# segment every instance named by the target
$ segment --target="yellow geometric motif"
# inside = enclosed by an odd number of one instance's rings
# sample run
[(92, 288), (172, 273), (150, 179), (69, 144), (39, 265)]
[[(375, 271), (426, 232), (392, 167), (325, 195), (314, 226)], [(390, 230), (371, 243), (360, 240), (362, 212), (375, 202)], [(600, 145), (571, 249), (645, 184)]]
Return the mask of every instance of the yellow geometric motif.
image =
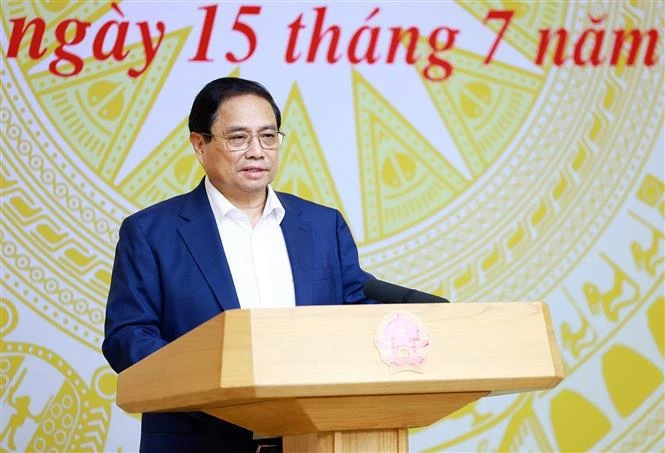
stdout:
[[(645, 167), (655, 153), (663, 122), (663, 45), (656, 68), (619, 66), (589, 70), (545, 65), (541, 76), (498, 61), (484, 67), (481, 56), (458, 48), (445, 54), (456, 68), (453, 76), (441, 84), (424, 81), (433, 103), (467, 165), (473, 181), (467, 181), (430, 143), (382, 95), (355, 71), (353, 77), (366, 243), (360, 251), (370, 270), (407, 285), (435, 291), (454, 300), (546, 299), (551, 305), (568, 378), (555, 390), (469, 406), (415, 435), (436, 430), (446, 439), (429, 441), (433, 451), (489, 450), (648, 451), (663, 449), (662, 361), (664, 344), (663, 249), (664, 186), (661, 169)], [(189, 147), (185, 121), (165, 136), (161, 144), (120, 183), (115, 179), (184, 42), (187, 29), (166, 35), (155, 61), (138, 80), (128, 80), (125, 66), (106, 66), (88, 60), (81, 75), (67, 80), (48, 74), (30, 74), (36, 63), (27, 57), (27, 38), (17, 58), (20, 72), (14, 72), (3, 56), (1, 125), (2, 275), (0, 376), (2, 407), (0, 449), (104, 450), (116, 377), (106, 366), (97, 370), (89, 385), (52, 350), (26, 342), (7, 342), (4, 336), (18, 324), (16, 305), (37, 315), (97, 354), (102, 332), (102, 315), (119, 220), (134, 209), (190, 189), (203, 175)], [(663, 27), (663, 2), (624, 1), (607, 3), (478, 1), (458, 3), (481, 22), (489, 9), (512, 9), (516, 13), (501, 46), (510, 46), (532, 61), (537, 53), (539, 29), (564, 27), (575, 37), (588, 26), (589, 11), (607, 13), (605, 29)], [(305, 107), (315, 100), (302, 98), (294, 82), (285, 111), (286, 138), (277, 186), (328, 205), (342, 206)], [(3, 30), (11, 30), (8, 17), (45, 17), (48, 26), (44, 36), (52, 55), (54, 26), (69, 16), (92, 21), (109, 11), (109, 3), (19, 2), (2, 5)], [(646, 230), (629, 225), (630, 235), (605, 248), (604, 236), (628, 210), (627, 220), (639, 222)], [(28, 382), (41, 370), (47, 369), (53, 386), (29, 392)], [(49, 122), (58, 129), (67, 146), (48, 134)], [(595, 382), (580, 382), (580, 374), (594, 370)], [(489, 21), (486, 27), (497, 32), (502, 21)], [(599, 391), (592, 396), (584, 393), (588, 385)], [(25, 80), (31, 88), (29, 95), (22, 92)], [(68, 157), (75, 152), (87, 165)]]
[(323, 153), (310, 120), (304, 100), (296, 83), (294, 83), (284, 108), (282, 128), (288, 133), (280, 150), (280, 171), (274, 183), (275, 189), (287, 192), (324, 205), (338, 208), (343, 212), (342, 205)]
[(658, 297), (652, 305), (647, 310), (647, 315), (648, 325), (654, 341), (662, 356), (665, 356), (665, 328), (663, 320), (665, 319), (665, 297)]
[(84, 343), (97, 348), (103, 317), (103, 309), (98, 298), (89, 295), (104, 291), (104, 284), (100, 281), (105, 278), (109, 258), (92, 252), (81, 238), (70, 233), (65, 234), (57, 225), (57, 217), (44, 215), (44, 207), (16, 180), (3, 178), (3, 199), (0, 238), (3, 266), (14, 271), (3, 275), (3, 284), (7, 285), (7, 296), (15, 291), (10, 286), (18, 287), (20, 279), (30, 283), (21, 293), (22, 299), (34, 307), (37, 313), (54, 323), (57, 327), (82, 339)]
[(187, 118), (177, 125), (140, 165), (131, 171), (118, 185), (119, 191), (128, 199), (133, 201), (139, 208), (143, 208), (176, 195), (190, 191), (203, 177), (204, 172), (195, 156), (188, 138), (189, 134)]
[(574, 358), (579, 358), (582, 354), (583, 351), (593, 346), (598, 341), (597, 334), (592, 329), (591, 325), (586, 318), (582, 318), (580, 329), (573, 330), (567, 322), (561, 323), (560, 342), (563, 347), (564, 348), (570, 351)]
[(628, 213), (636, 220), (646, 227), (652, 233), (645, 235), (648, 242), (637, 241), (631, 242), (630, 246), (632, 256), (638, 271), (644, 271), (651, 277), (655, 277), (662, 269), (665, 259), (665, 254), (663, 248), (665, 241), (665, 232), (654, 227), (634, 212)]
[(191, 29), (187, 28), (165, 34), (159, 51), (146, 71), (138, 78), (127, 77), (127, 70), (140, 64), (145, 57), (141, 51), (143, 44), (138, 43), (128, 47), (129, 53), (126, 59), (118, 63), (96, 60), (92, 57), (84, 60), (84, 69), (74, 78), (63, 78), (46, 71), (27, 77), (32, 89), (45, 112), (70, 146), (72, 152), (77, 154), (108, 183), (113, 183), (126, 157), (184, 44)]
[(468, 187), (469, 183), (441, 153), (437, 150), (392, 106), (357, 71), (353, 71), (353, 81), (359, 156), (364, 212), (365, 238), (369, 241), (397, 233), (423, 220), (447, 205)]
[[(523, 451), (526, 446), (536, 444), (539, 451), (552, 451), (553, 449), (544, 432), (543, 427), (534, 410), (533, 405), (534, 395), (530, 394), (527, 398), (526, 402), (518, 411), (514, 413), (505, 429), (504, 435), (498, 447), (498, 451)], [(532, 442), (526, 443), (528, 437)]]
[(567, 389), (561, 391), (552, 398), (550, 412), (552, 426), (557, 442), (560, 451), (585, 451), (589, 450), (602, 438), (609, 433), (611, 426), (609, 420), (599, 408), (578, 392)]
[(601, 291), (596, 284), (589, 282), (584, 285), (583, 290), (592, 313), (596, 314), (603, 313), (610, 321), (617, 322), (620, 317), (620, 311), (637, 302), (640, 297), (640, 289), (634, 280), (623, 270), (607, 256), (601, 253), (602, 258), (608, 263), (613, 273), (613, 282), (610, 288), (605, 291)]
[(645, 402), (650, 395), (661, 387), (663, 382), (663, 373), (650, 361), (638, 352), (631, 348), (617, 343), (607, 352), (602, 356), (602, 368), (604, 380), (611, 400), (619, 414), (624, 417), (631, 415), (639, 406)]
[[(0, 347), (0, 372), (2, 415), (0, 419), (0, 448), (4, 451), (43, 451), (54, 448), (58, 451), (103, 451), (110, 423), (111, 408), (115, 399), (116, 375), (105, 365), (96, 371), (89, 386), (63, 359), (51, 350), (31, 343), (3, 341)], [(0, 303), (0, 312), (17, 318), (16, 309), (9, 301), (2, 299)], [(40, 386), (41, 393), (36, 399), (30, 392), (36, 383)], [(3, 323), (2, 336), (6, 335), (14, 326)], [(17, 444), (18, 437), (24, 440), (24, 444)]]
[(661, 215), (665, 216), (665, 183), (654, 175), (652, 174), (648, 174), (642, 183), (639, 189), (637, 195), (640, 200), (649, 206), (659, 208)]
[[(549, 404), (552, 415), (551, 424), (540, 420), (540, 426), (552, 425), (556, 443), (549, 447), (539, 443), (534, 433), (526, 444), (525, 431), (509, 426), (500, 445), (488, 445), (487, 437), (493, 423), (484, 424), (482, 431), (460, 427), (454, 414), (439, 425), (442, 433), (450, 429), (460, 433), (454, 439), (432, 447), (432, 451), (491, 449), (499, 451), (519, 449), (578, 451), (619, 448), (619, 440), (627, 439), (628, 451), (663, 450), (662, 374), (654, 372), (663, 364), (652, 357), (632, 360), (647, 368), (647, 392), (631, 396), (631, 384), (618, 378), (612, 389), (593, 356), (605, 357), (620, 333), (647, 326), (658, 350), (663, 356), (663, 253), (662, 222), (650, 222), (645, 233), (630, 225), (631, 236), (609, 246), (610, 253), (591, 254), (590, 234), (581, 232), (594, 222), (602, 227), (597, 239), (621, 212), (618, 208), (637, 189), (637, 198), (663, 216), (665, 211), (662, 179), (653, 174), (641, 175), (647, 152), (662, 153), (656, 141), (662, 132), (663, 97), (646, 101), (654, 93), (662, 93), (663, 62), (656, 68), (638, 71), (634, 68), (619, 68), (592, 73), (570, 68), (545, 73), (535, 101), (558, 112), (558, 118), (534, 104), (527, 109), (538, 123), (520, 124), (518, 130), (539, 131), (534, 143), (513, 135), (508, 141), (515, 151), (501, 150), (501, 163), (492, 166), (493, 176), (505, 171), (502, 165), (522, 153), (529, 155), (513, 168), (504, 184), (519, 183), (527, 190), (490, 194), (493, 205), (475, 205), (483, 215), (462, 217), (457, 223), (444, 216), (440, 231), (419, 231), (427, 240), (404, 240), (400, 243), (409, 253), (391, 255), (388, 246), (375, 253), (373, 260), (382, 273), (403, 276), (406, 284), (417, 282), (423, 287), (441, 274), (436, 291), (460, 300), (505, 300), (544, 298), (554, 305), (558, 295), (552, 293), (574, 274), (591, 272), (598, 280), (582, 282), (575, 298), (587, 302), (577, 305), (570, 296), (573, 313), (567, 321), (560, 323), (558, 340), (568, 364), (563, 385), (534, 399), (541, 410)], [(611, 2), (608, 28), (628, 26), (623, 20), (633, 19), (632, 26), (646, 28), (662, 21), (663, 7), (647, 2)], [(583, 387), (606, 383), (605, 401), (614, 403), (600, 405), (586, 398), (584, 391), (573, 391), (582, 367), (587, 370), (596, 366), (598, 379), (592, 384), (584, 382)], [(586, 27), (588, 4), (531, 2), (524, 7), (572, 9), (575, 28)], [(620, 426), (611, 404), (634, 410), (629, 415), (638, 418)], [(453, 61), (456, 50), (446, 52), (456, 71), (444, 84), (454, 85), (467, 65)], [(493, 208), (510, 219), (503, 230), (491, 229)], [(475, 241), (465, 240), (478, 226), (489, 230)], [(507, 414), (521, 412), (523, 405), (497, 412), (494, 422)], [(574, 27), (552, 19), (545, 27)], [(510, 212), (497, 202), (510, 200), (516, 204)], [(459, 89), (440, 103), (454, 103)], [(539, 273), (541, 282), (533, 285), (525, 283)], [(544, 269), (536, 266), (549, 258), (553, 265)], [(457, 144), (461, 144), (459, 130), (450, 133)], [(478, 7), (478, 3), (462, 3), (467, 10)], [(563, 251), (574, 252), (580, 257), (572, 260)], [(442, 270), (429, 272), (420, 262)], [(459, 114), (459, 123), (468, 126), (469, 120)], [(611, 183), (613, 188), (602, 192), (597, 189)], [(630, 402), (614, 401), (619, 393)], [(536, 53), (530, 51), (521, 53), (532, 59)], [(619, 134), (616, 122), (625, 121)], [(579, 98), (587, 102), (574, 109)], [(528, 34), (538, 37), (537, 26)], [(523, 177), (531, 173), (538, 176), (533, 180)], [(552, 276), (560, 266), (564, 274)], [(565, 125), (565, 135), (556, 133)], [(475, 17), (485, 18), (486, 10)], [(631, 152), (635, 158), (623, 160)], [(421, 251), (412, 244), (423, 244)], [(497, 1), (492, 9), (500, 9)], [(467, 290), (455, 293), (454, 288)]]
[[(455, 69), (452, 76), (441, 82), (431, 81), (420, 75), (434, 105), (454, 140), (470, 171), (475, 176), (482, 174), (514, 140), (515, 136), (523, 127), (541, 90), (545, 78), (511, 65), (495, 61), (487, 65), (483, 64), (484, 56), (460, 49), (454, 49), (447, 53), (446, 57)], [(419, 54), (426, 55), (427, 42), (421, 38), (418, 46)], [(417, 69), (422, 75), (427, 63), (425, 59), (420, 59), (416, 64)]]
[[(133, 201), (137, 207), (142, 208), (179, 194), (186, 193), (199, 183), (205, 173), (196, 158), (189, 139), (188, 120), (186, 116), (147, 157), (124, 178), (118, 185), (119, 191), (128, 199)], [(229, 77), (239, 77), (239, 67), (230, 72)]]

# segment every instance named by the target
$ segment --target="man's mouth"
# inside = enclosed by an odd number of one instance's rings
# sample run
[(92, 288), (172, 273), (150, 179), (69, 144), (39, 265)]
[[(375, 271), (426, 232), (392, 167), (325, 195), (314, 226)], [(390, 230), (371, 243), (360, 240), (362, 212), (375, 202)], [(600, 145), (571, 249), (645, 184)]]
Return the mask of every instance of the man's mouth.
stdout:
[(242, 171), (248, 174), (253, 175), (257, 175), (267, 171), (266, 169), (257, 167), (250, 167), (248, 168), (242, 169)]

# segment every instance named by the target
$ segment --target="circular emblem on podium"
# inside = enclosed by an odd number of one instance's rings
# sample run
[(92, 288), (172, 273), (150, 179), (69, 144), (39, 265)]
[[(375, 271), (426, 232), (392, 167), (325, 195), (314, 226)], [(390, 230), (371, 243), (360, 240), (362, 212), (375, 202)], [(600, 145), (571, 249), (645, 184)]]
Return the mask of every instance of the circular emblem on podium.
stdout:
[(422, 372), (422, 367), (427, 359), (427, 349), (429, 345), (429, 335), (424, 324), (417, 316), (405, 311), (397, 311), (386, 314), (378, 327), (375, 337), (375, 344), (380, 354), (381, 360), (390, 367), (391, 372), (407, 371)]

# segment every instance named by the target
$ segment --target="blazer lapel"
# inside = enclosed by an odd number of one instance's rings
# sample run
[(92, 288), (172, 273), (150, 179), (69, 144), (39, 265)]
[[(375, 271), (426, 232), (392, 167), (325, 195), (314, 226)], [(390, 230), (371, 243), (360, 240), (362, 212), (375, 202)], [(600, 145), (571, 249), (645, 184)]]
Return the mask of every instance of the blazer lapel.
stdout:
[(293, 279), (296, 305), (310, 305), (312, 300), (312, 274), (313, 252), (315, 246), (310, 228), (301, 218), (301, 210), (295, 206), (287, 197), (281, 196), (283, 194), (277, 193), (278, 196), (285, 210), (285, 215), (280, 225), (282, 230), (289, 257)]
[(182, 238), (216, 297), (217, 301), (223, 310), (235, 309), (240, 307), (232, 276), (210, 205), (208, 200), (203, 180), (193, 192), (181, 210), (180, 217), (190, 221), (181, 226), (178, 230)]

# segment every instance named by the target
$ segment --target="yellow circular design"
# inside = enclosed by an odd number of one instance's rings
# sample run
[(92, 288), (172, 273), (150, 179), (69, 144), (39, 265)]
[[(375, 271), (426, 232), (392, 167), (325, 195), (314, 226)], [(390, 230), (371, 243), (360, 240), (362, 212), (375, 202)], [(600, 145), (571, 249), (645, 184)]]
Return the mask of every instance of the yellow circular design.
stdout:
[(8, 300), (3, 297), (0, 301), (0, 337), (3, 337), (13, 330), (16, 326), (18, 322), (18, 314), (16, 309), (12, 303)]

